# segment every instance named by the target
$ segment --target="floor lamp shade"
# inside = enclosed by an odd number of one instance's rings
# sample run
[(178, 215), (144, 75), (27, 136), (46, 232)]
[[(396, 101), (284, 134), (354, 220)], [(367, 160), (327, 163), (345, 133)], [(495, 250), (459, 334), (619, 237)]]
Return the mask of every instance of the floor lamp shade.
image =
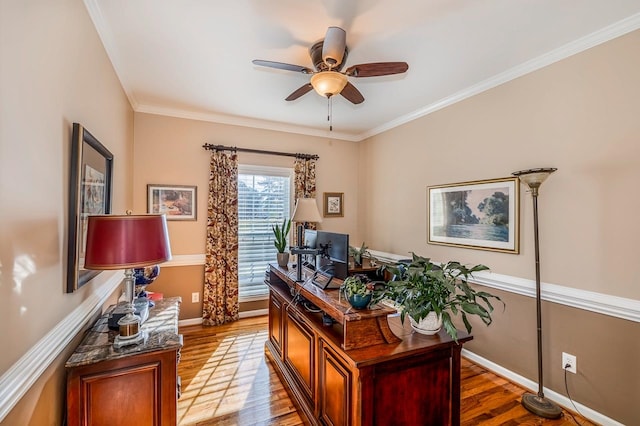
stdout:
[(114, 342), (114, 347), (118, 348), (127, 345), (138, 344), (144, 340), (144, 335), (140, 331), (141, 319), (135, 313), (134, 301), (135, 295), (135, 280), (133, 276), (133, 269), (158, 264), (171, 259), (171, 252), (165, 215), (105, 215), (88, 217), (84, 267), (88, 269), (101, 270), (112, 270), (125, 269), (126, 313), (118, 322), (119, 333)]

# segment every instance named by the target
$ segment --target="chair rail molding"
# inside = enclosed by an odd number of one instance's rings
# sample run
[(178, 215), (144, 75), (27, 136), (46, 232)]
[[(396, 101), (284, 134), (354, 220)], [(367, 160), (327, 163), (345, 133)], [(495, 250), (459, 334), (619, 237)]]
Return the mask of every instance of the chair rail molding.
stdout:
[[(547, 301), (618, 318), (636, 322), (640, 322), (640, 300), (626, 298), (610, 295), (543, 282), (541, 286), (541, 299)], [(536, 287), (535, 280), (527, 279), (484, 271), (474, 274), (470, 282), (492, 288), (529, 297), (535, 298)], [(394, 262), (407, 256), (370, 250), (371, 254), (382, 262)], [(440, 263), (434, 260), (435, 263)]]
[(55, 326), (32, 347), (0, 377), (0, 423), (4, 419), (20, 400), (30, 389), (43, 373), (81, 331), (87, 322), (87, 318), (91, 318), (119, 287), (124, 277), (124, 273), (120, 271), (115, 273), (96, 289), (74, 310)]

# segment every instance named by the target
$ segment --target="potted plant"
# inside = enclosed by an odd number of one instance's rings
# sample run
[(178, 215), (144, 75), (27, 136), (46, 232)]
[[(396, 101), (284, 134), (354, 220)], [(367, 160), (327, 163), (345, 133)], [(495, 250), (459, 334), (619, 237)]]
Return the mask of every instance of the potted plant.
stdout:
[(345, 279), (340, 287), (340, 294), (342, 294), (354, 308), (361, 309), (367, 308), (371, 303), (373, 299), (375, 286), (365, 274), (355, 274), (347, 277)]
[(274, 236), (274, 245), (277, 250), (277, 262), (279, 266), (284, 267), (288, 266), (289, 257), (289, 253), (285, 251), (287, 247), (288, 243), (288, 235), (291, 227), (291, 223), (290, 219), (284, 219), (281, 225), (276, 224), (272, 225), (272, 229)]
[(367, 247), (364, 242), (363, 242), (360, 248), (352, 247), (354, 246), (349, 246), (349, 255), (353, 257), (354, 265), (358, 267), (362, 266), (362, 260), (363, 256), (367, 256), (372, 257)]
[(436, 334), (443, 325), (445, 330), (457, 343), (457, 330), (453, 322), (453, 317), (460, 315), (467, 331), (471, 332), (472, 327), (468, 319), (469, 314), (477, 316), (487, 325), (491, 324), (493, 307), (489, 299), (495, 299), (504, 304), (499, 297), (483, 291), (479, 291), (471, 287), (468, 282), (473, 273), (490, 269), (486, 266), (479, 264), (470, 268), (456, 261), (451, 261), (438, 266), (428, 259), (412, 253), (411, 263), (383, 267), (395, 276), (393, 280), (386, 283), (384, 290), (377, 299), (387, 298), (394, 302), (400, 311), (402, 322), (408, 315), (414, 330), (424, 334)]

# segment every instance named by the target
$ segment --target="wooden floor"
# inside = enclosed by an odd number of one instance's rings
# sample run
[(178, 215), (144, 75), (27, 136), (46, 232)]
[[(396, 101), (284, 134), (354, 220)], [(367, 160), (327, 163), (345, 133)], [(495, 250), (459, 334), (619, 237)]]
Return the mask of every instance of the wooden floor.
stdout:
[[(303, 424), (292, 402), (271, 365), (264, 356), (264, 344), (267, 338), (267, 317), (256, 317), (217, 327), (190, 326), (179, 329), (185, 338), (178, 370), (182, 383), (182, 394), (178, 402), (178, 420), (180, 426), (205, 425), (227, 426), (272, 425), (294, 426)], [(461, 392), (461, 424), (466, 426), (475, 425), (577, 425), (568, 413), (556, 420), (543, 419), (533, 415), (520, 405), (520, 398), (525, 390), (463, 358)], [(584, 419), (576, 416), (580, 425), (594, 425)]]

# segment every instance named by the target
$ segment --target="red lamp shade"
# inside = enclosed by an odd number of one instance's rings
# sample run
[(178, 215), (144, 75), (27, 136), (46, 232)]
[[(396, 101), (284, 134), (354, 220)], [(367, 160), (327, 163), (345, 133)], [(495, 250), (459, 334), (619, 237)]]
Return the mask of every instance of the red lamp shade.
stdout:
[(103, 270), (113, 270), (142, 267), (161, 263), (171, 259), (171, 252), (165, 215), (105, 215), (101, 216), (89, 216), (87, 234), (84, 268), (88, 269)]

